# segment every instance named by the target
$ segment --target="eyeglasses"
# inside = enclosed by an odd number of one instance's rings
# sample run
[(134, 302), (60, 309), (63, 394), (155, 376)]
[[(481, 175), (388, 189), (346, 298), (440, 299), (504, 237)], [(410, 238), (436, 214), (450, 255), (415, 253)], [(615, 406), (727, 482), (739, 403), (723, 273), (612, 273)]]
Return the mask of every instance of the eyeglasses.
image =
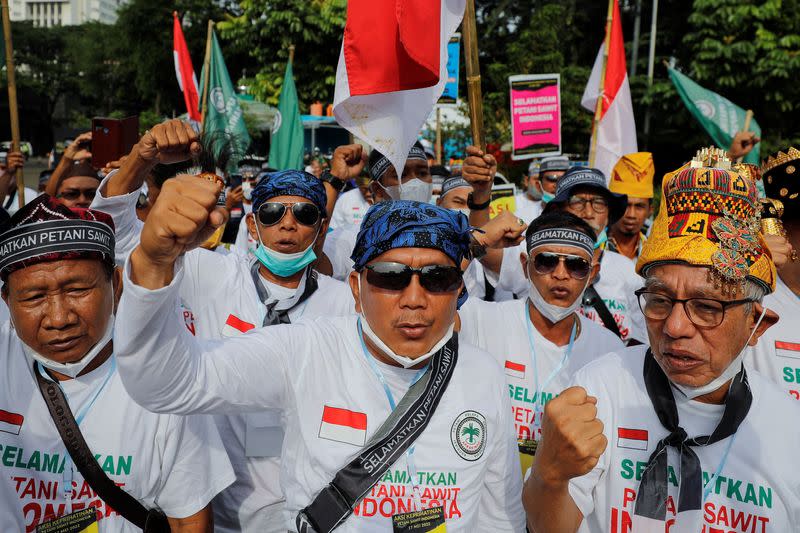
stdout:
[(538, 274), (545, 275), (550, 274), (555, 271), (562, 260), (569, 275), (575, 279), (585, 279), (591, 271), (592, 266), (590, 262), (581, 257), (575, 255), (549, 252), (540, 252), (533, 257), (533, 268)]
[(443, 293), (455, 291), (462, 285), (462, 273), (460, 269), (454, 266), (442, 265), (430, 265), (419, 268), (413, 268), (401, 263), (391, 262), (378, 262), (367, 266), (366, 279), (369, 284), (380, 289), (397, 291), (405, 289), (410, 283), (413, 275), (418, 275), (420, 285), (426, 290), (432, 293)]
[(319, 208), (314, 204), (306, 202), (287, 203), (279, 202), (266, 202), (260, 206), (257, 213), (258, 219), (262, 226), (271, 226), (276, 224), (282, 220), (286, 213), (287, 208), (291, 208), (292, 213), (297, 222), (303, 225), (309, 226), (313, 226), (320, 220), (321, 214)]
[(681, 303), (690, 321), (696, 326), (708, 328), (715, 327), (722, 323), (727, 307), (755, 302), (753, 299), (744, 299), (729, 301), (723, 301), (706, 298), (675, 299), (660, 293), (650, 292), (643, 288), (633, 292), (637, 296), (640, 308), (645, 317), (654, 320), (666, 320), (671, 314), (675, 303)]
[(58, 198), (70, 201), (75, 201), (82, 197), (90, 201), (94, 199), (96, 194), (97, 188), (89, 188), (85, 189), (67, 189), (63, 191), (57, 195)]
[(608, 209), (608, 202), (606, 198), (602, 197), (583, 198), (578, 196), (572, 196), (568, 202), (568, 206), (572, 209), (578, 212), (582, 212), (585, 208), (587, 204), (591, 204), (593, 210), (597, 213), (605, 213)]

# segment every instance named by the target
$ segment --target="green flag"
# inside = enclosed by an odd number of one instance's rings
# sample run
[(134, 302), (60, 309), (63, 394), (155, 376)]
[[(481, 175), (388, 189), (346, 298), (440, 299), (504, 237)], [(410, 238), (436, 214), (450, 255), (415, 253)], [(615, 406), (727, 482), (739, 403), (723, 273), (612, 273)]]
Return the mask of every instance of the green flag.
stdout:
[[(702, 87), (686, 76), (674, 69), (668, 68), (669, 76), (682, 100), (694, 117), (698, 120), (717, 146), (728, 150), (736, 133), (744, 128), (746, 111), (720, 95)], [(744, 163), (760, 164), (760, 143), (743, 159)], [(755, 119), (751, 119), (749, 131), (761, 137), (761, 129)]]
[[(250, 145), (250, 138), (245, 125), (242, 109), (240, 105), (223, 57), (216, 34), (212, 29), (211, 36), (211, 52), (208, 85), (209, 93), (203, 131), (206, 133), (225, 132), (233, 137), (237, 146), (243, 151)], [(201, 75), (201, 80), (205, 80), (205, 66)], [(206, 96), (202, 93), (200, 101), (205, 101)]]
[(291, 61), (287, 63), (279, 100), (278, 111), (272, 131), (268, 162), (270, 166), (279, 170), (293, 169), (298, 170), (303, 170), (304, 133), (298, 105), (298, 98), (293, 76)]

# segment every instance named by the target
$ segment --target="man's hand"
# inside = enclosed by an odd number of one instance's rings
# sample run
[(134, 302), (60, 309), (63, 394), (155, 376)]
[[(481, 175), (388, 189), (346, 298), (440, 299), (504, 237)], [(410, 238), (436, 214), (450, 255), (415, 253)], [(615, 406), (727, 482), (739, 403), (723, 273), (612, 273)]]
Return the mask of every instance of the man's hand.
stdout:
[(357, 144), (344, 145), (337, 147), (330, 162), (331, 168), (330, 172), (333, 176), (345, 181), (349, 179), (357, 177), (362, 171), (367, 161), (367, 157), (362, 145)]
[(19, 169), (24, 167), (25, 162), (25, 158), (23, 152), (15, 151), (10, 151), (7, 155), (7, 160), (6, 165), (4, 169), (8, 174), (13, 174)]
[(64, 150), (63, 157), (71, 161), (81, 161), (89, 159), (92, 157), (90, 149), (92, 137), (92, 131), (80, 134)]
[(217, 208), (216, 203), (223, 185), (194, 176), (182, 175), (166, 181), (157, 200), (149, 214), (141, 234), (140, 244), (134, 252), (132, 258), (134, 281), (138, 284), (151, 289), (165, 286), (171, 279), (175, 261), (182, 254), (200, 245), (218, 228), (226, 222), (226, 214), (223, 208)]
[(127, 154), (126, 156), (121, 157), (120, 159), (115, 161), (107, 162), (105, 167), (102, 170), (102, 174), (107, 175), (113, 171), (120, 168), (128, 158)]
[(588, 473), (596, 466), (607, 445), (607, 440), (603, 433), (603, 424), (597, 417), (596, 398), (589, 396), (583, 387), (570, 387), (545, 405), (541, 440), (538, 450), (533, 474), (546, 484), (554, 486), (563, 486), (571, 479)]
[(515, 216), (510, 211), (505, 211), (480, 228), (483, 233), (475, 231), (474, 235), (477, 241), (488, 248), (505, 248), (518, 245), (524, 238), (524, 234), (527, 228), (523, 220)]
[(201, 152), (202, 148), (197, 134), (189, 123), (177, 119), (164, 122), (154, 127), (142, 137), (133, 149), (142, 160), (152, 163), (170, 164), (187, 160)]
[(243, 195), (242, 186), (240, 185), (228, 192), (226, 196), (226, 207), (229, 212), (236, 206), (242, 203), (243, 199)]
[(784, 236), (778, 235), (773, 235), (765, 234), (763, 236), (766, 244), (772, 256), (773, 261), (777, 269), (779, 269), (789, 261), (793, 254), (794, 250), (790, 242)]
[(733, 161), (746, 156), (755, 146), (761, 139), (752, 132), (747, 132), (739, 131), (735, 136), (728, 151), (729, 158)]
[(467, 156), (462, 166), (462, 177), (473, 186), (473, 197), (477, 203), (482, 203), (489, 199), (495, 175), (497, 171), (497, 163), (494, 157), (490, 154), (486, 154), (476, 146), (467, 146), (466, 151)]

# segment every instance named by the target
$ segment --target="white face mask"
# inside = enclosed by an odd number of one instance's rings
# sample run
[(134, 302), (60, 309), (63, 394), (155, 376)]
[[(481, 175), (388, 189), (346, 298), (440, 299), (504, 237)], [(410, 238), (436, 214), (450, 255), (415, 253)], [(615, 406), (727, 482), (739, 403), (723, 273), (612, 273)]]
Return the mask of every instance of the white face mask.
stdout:
[[(429, 359), (445, 345), (449, 341), (453, 334), (454, 328), (454, 323), (451, 324), (443, 337), (426, 353), (416, 357), (412, 358), (398, 354), (382, 341), (378, 336), (371, 328), (366, 318), (363, 313), (360, 313), (362, 331), (381, 352), (403, 367), (407, 369), (423, 362)], [(361, 292), (360, 274), (358, 280), (359, 288), (359, 295)]]
[(379, 183), (393, 200), (408, 200), (417, 201), (425, 203), (430, 203), (432, 197), (433, 187), (433, 183), (428, 183), (418, 178), (414, 178), (406, 182), (399, 185), (385, 187)]
[(243, 198), (248, 201), (252, 200), (252, 195), (253, 187), (250, 181), (243, 181), (241, 186), (242, 188)]
[(689, 399), (693, 399), (714, 392), (736, 376), (741, 369), (744, 353), (752, 338), (766, 313), (767, 308), (764, 308), (749, 337), (737, 356), (721, 374), (706, 385), (695, 387), (687, 386), (672, 382), (675, 387)]
[(529, 280), (530, 289), (529, 294), (529, 298), (537, 310), (552, 323), (557, 323), (566, 318), (576, 311), (580, 306), (582, 302), (582, 297), (585, 290), (589, 283), (591, 276), (587, 276), (586, 284), (581, 292), (568, 307), (562, 307), (546, 302), (544, 298), (535, 285), (532, 280)]

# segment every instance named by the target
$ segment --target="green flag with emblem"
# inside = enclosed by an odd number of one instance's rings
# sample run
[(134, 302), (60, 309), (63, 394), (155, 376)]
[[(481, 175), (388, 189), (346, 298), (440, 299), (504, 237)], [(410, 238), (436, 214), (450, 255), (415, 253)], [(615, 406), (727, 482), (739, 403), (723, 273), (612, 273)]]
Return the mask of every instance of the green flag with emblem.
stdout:
[[(746, 110), (733, 104), (730, 100), (701, 86), (686, 76), (674, 69), (668, 68), (670, 78), (687, 108), (700, 123), (716, 145), (727, 150), (730, 146), (734, 137), (737, 132), (743, 130), (745, 122)], [(750, 153), (745, 156), (743, 162), (760, 165), (760, 143), (758, 143)], [(748, 130), (761, 138), (761, 129), (756, 120), (752, 119)]]
[(299, 170), (303, 169), (304, 133), (298, 103), (298, 97), (293, 77), (292, 62), (287, 63), (279, 100), (278, 111), (272, 131), (268, 162), (271, 167), (280, 170), (294, 169)]

